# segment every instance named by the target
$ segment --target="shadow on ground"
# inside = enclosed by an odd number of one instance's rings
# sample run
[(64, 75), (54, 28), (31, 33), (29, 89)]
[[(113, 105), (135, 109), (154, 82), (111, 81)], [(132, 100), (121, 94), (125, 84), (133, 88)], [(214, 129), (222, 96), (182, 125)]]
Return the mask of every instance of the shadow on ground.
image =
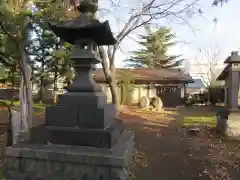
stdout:
[[(130, 180), (240, 180), (240, 143), (236, 141), (227, 142), (220, 138), (216, 138), (212, 131), (206, 127), (201, 129), (200, 133), (193, 135), (188, 135), (188, 128), (183, 126), (184, 117), (213, 117), (215, 114), (215, 107), (194, 107), (175, 109), (168, 109), (160, 113), (158, 112), (151, 112), (139, 111), (137, 109), (126, 107), (122, 111), (119, 116), (123, 121), (126, 128), (134, 132), (135, 132), (135, 150), (133, 156), (133, 166), (131, 173)], [(42, 111), (34, 110), (34, 125), (42, 124), (44, 121), (44, 115)]]
[(155, 115), (147, 115), (147, 113), (140, 113), (138, 114), (129, 109), (124, 109), (120, 116), (124, 123), (126, 128), (134, 132), (135, 132), (136, 140), (135, 151), (133, 157), (134, 161), (133, 168), (130, 179), (143, 180), (201, 180), (240, 180), (240, 155), (239, 157), (228, 155), (232, 151), (239, 151), (240, 148), (238, 143), (228, 143), (214, 137), (209, 129), (202, 129), (201, 132), (196, 135), (189, 135), (187, 129), (182, 127), (184, 116), (190, 115), (201, 116), (205, 113), (206, 114), (212, 115), (214, 111), (207, 109), (196, 109), (194, 114), (192, 109), (184, 109), (179, 110), (172, 114), (166, 116), (154, 118)]

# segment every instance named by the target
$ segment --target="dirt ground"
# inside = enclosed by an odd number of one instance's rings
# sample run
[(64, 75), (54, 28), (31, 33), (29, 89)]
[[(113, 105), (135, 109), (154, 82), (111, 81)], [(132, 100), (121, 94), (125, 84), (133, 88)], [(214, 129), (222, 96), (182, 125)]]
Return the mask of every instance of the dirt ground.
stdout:
[[(188, 134), (189, 127), (183, 127), (183, 119), (187, 116), (214, 116), (215, 112), (215, 109), (201, 107), (197, 108), (191, 108), (169, 109), (160, 113), (158, 112), (152, 112), (142, 111), (133, 107), (123, 107), (121, 110), (120, 117), (123, 121), (126, 128), (131, 131), (135, 132), (135, 148), (133, 156), (133, 166), (129, 180), (240, 180), (240, 143), (237, 141), (231, 141), (217, 137), (211, 129), (207, 128), (202, 128), (200, 132), (196, 134)], [(34, 118), (35, 122), (40, 122), (44, 119), (44, 115), (42, 111), (34, 111)]]
[(196, 134), (189, 134), (189, 127), (182, 127), (184, 115), (185, 116), (189, 114), (201, 115), (213, 113), (211, 109), (197, 108), (180, 108), (180, 110), (173, 109), (162, 114), (145, 112), (135, 112), (137, 111), (125, 107), (122, 110), (121, 118), (124, 122), (126, 128), (134, 132), (136, 137), (135, 142), (135, 149), (133, 157), (133, 168), (131, 174), (130, 180), (240, 180), (240, 143), (236, 141), (223, 140), (222, 138), (217, 138), (213, 131), (207, 128), (202, 128), (200, 132)]

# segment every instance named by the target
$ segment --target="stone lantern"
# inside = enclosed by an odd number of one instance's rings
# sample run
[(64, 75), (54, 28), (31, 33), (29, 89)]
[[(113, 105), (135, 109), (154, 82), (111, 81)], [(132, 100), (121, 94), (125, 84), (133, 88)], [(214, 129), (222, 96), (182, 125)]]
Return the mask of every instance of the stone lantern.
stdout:
[(80, 17), (75, 20), (71, 20), (57, 24), (49, 24), (53, 32), (64, 41), (73, 44), (71, 59), (72, 59), (77, 75), (76, 80), (68, 87), (67, 91), (59, 100), (58, 104), (46, 108), (45, 117), (45, 123), (36, 127), (32, 128), (30, 142), (23, 142), (7, 149), (7, 161), (4, 172), (5, 180), (14, 180), (20, 179), (25, 180), (30, 179), (47, 180), (65, 180), (69, 179), (74, 180), (127, 180), (128, 168), (131, 162), (131, 156), (133, 148), (133, 133), (124, 130), (122, 122), (116, 118), (116, 110), (114, 104), (107, 104), (105, 95), (99, 85), (96, 84), (93, 79), (93, 73), (96, 64), (101, 63), (101, 59), (98, 53), (98, 46), (107, 45), (114, 45), (116, 41), (111, 31), (108, 21), (102, 23), (98, 20), (94, 19), (94, 15), (98, 8), (97, 1), (91, 1), (86, 1), (77, 8), (80, 12)]

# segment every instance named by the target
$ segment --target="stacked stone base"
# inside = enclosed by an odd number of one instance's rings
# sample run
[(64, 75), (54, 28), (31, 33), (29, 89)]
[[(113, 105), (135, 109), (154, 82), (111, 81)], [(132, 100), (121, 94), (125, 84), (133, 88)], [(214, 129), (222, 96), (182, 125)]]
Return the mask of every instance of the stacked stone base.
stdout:
[(236, 139), (240, 139), (240, 112), (234, 112), (230, 114), (228, 120), (228, 122), (227, 135), (232, 138)]
[(113, 148), (109, 149), (85, 147), (77, 146), (55, 145), (20, 144), (7, 148), (6, 156), (7, 160), (4, 169), (4, 180), (126, 180), (128, 176), (128, 169), (130, 166), (134, 142), (134, 136), (131, 132), (125, 131), (119, 140)]

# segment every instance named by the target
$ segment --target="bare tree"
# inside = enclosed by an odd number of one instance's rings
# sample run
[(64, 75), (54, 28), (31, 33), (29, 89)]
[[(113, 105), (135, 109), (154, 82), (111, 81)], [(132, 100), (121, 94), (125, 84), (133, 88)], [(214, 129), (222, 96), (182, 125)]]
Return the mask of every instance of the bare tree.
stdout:
[[(160, 24), (160, 20), (172, 18), (170, 19), (174, 20), (181, 21), (188, 24), (186, 20), (185, 15), (193, 14), (195, 12), (199, 13), (199, 9), (195, 7), (196, 3), (201, 0), (161, 0), (163, 1), (155, 0), (138, 0), (128, 1), (132, 3), (128, 5), (122, 3), (122, 0), (108, 0), (110, 7), (106, 8), (106, 4), (104, 4), (104, 7), (99, 7), (99, 12), (106, 12), (106, 14), (110, 14), (114, 19), (114, 12), (118, 11), (121, 15), (121, 19), (126, 18), (125, 23), (119, 29), (115, 34), (117, 42), (115, 45), (106, 47), (99, 47), (99, 53), (103, 60), (102, 65), (105, 76), (110, 88), (112, 96), (112, 103), (118, 107), (119, 103), (117, 96), (116, 70), (115, 65), (115, 58), (116, 52), (120, 49), (120, 45), (125, 38), (138, 29), (143, 27), (147, 25), (154, 25), (158, 26)], [(94, 3), (98, 4), (98, 0), (62, 0), (66, 4), (70, 5), (71, 9), (75, 9), (83, 3)], [(128, 11), (125, 10), (128, 9)]]
[(215, 46), (209, 50), (201, 48), (200, 47), (199, 51), (201, 55), (197, 58), (195, 58), (195, 62), (197, 63), (193, 64), (193, 68), (194, 66), (196, 67), (198, 72), (194, 73), (195, 74), (200, 76), (205, 84), (209, 87), (209, 86), (213, 85), (216, 81), (216, 79), (220, 69), (219, 70), (219, 65), (221, 65), (222, 64), (220, 56), (220, 51), (218, 47), (216, 46)]
[[(120, 27), (118, 32), (116, 32), (116, 36), (117, 42), (114, 46), (108, 46), (107, 48), (99, 47), (100, 54), (103, 60), (102, 64), (104, 73), (107, 80), (109, 84), (112, 96), (112, 103), (118, 106), (119, 104), (117, 96), (116, 72), (115, 63), (115, 56), (120, 47), (120, 45), (125, 38), (130, 36), (134, 31), (147, 25), (159, 25), (161, 20), (169, 19), (181, 21), (187, 24), (185, 13), (189, 13), (190, 8), (193, 14), (196, 9), (196, 13), (198, 10), (195, 6), (198, 0), (194, 0), (190, 2), (186, 0), (168, 0), (164, 1), (152, 0), (143, 0), (136, 3), (135, 7), (131, 7), (130, 11), (128, 11), (132, 13), (126, 14), (122, 14), (122, 16), (126, 16), (127, 20), (122, 27)], [(115, 11), (118, 9), (122, 9), (127, 8), (121, 5), (121, 0), (110, 0), (113, 11)]]

